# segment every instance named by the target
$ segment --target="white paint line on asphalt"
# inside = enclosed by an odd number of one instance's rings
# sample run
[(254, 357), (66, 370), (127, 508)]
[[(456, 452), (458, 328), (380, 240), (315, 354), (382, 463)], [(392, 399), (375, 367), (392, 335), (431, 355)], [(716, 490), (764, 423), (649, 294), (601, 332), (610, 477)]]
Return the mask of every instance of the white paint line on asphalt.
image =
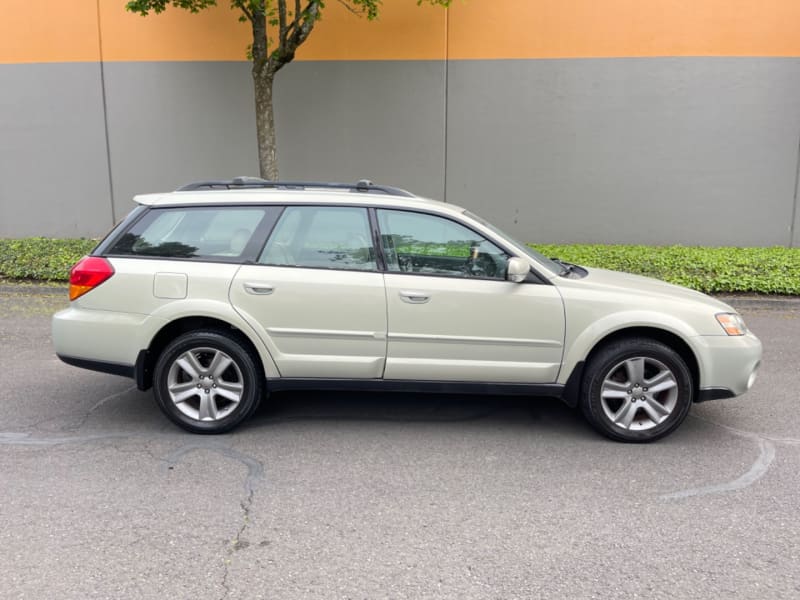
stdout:
[[(693, 488), (664, 495), (660, 498), (667, 500), (683, 498), (735, 491), (748, 487), (757, 481), (767, 473), (775, 457), (776, 451), (773, 441), (780, 441), (777, 439), (773, 440), (762, 435), (737, 429), (720, 423), (692, 415), (694, 418), (722, 428), (740, 437), (756, 442), (760, 450), (759, 455), (748, 471), (736, 479), (728, 482)], [(782, 441), (796, 444), (797, 440), (787, 439)]]
[(729, 492), (739, 490), (750, 486), (766, 474), (775, 456), (775, 446), (770, 441), (759, 439), (760, 452), (759, 456), (748, 471), (737, 479), (729, 482), (689, 489), (661, 496), (662, 499), (680, 499), (690, 497)]
[(22, 432), (0, 432), (0, 445), (21, 446), (53, 446), (74, 443), (82, 443), (94, 441), (127, 439), (132, 436), (128, 434), (119, 433), (64, 437), (31, 437), (30, 434)]

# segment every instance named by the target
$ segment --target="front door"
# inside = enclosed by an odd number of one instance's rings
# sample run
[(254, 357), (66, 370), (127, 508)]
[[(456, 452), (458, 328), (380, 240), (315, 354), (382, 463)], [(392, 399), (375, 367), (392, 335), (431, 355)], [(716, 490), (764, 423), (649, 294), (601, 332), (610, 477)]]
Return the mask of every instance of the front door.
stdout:
[(509, 255), (472, 229), (441, 216), (409, 211), (379, 209), (377, 213), (383, 249), (387, 264), (386, 285), (388, 316), (388, 347), (384, 378), (441, 381), (476, 381), (518, 383), (555, 383), (562, 357), (564, 334), (564, 312), (561, 298), (555, 286), (531, 283), (514, 283), (505, 280), (506, 263)]

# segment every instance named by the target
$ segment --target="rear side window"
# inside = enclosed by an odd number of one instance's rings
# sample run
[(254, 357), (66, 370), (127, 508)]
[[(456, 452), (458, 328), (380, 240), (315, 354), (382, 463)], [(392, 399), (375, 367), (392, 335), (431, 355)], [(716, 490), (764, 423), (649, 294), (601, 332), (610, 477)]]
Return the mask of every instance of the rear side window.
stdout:
[(166, 258), (204, 258), (224, 260), (240, 258), (259, 227), (267, 215), (267, 207), (193, 207), (152, 209), (119, 238), (107, 252), (112, 255), (161, 257)]
[(359, 207), (311, 206), (293, 206), (286, 208), (271, 235), (259, 260), (263, 264), (271, 265), (350, 270), (377, 270), (367, 210)]

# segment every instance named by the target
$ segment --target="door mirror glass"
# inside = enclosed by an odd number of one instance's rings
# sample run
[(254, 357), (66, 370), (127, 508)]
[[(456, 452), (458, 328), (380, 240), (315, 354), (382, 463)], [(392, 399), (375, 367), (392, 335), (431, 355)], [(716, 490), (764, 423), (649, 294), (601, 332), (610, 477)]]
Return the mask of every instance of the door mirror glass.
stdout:
[(516, 283), (520, 283), (525, 280), (530, 270), (530, 266), (524, 259), (517, 257), (513, 257), (508, 260), (507, 266), (506, 279)]

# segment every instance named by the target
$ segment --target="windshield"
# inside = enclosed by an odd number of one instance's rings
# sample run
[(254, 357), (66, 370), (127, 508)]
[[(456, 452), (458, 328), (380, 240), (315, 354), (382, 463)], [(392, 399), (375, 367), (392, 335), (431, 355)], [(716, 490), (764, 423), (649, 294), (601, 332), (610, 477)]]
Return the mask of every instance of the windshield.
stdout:
[(548, 258), (539, 252), (531, 248), (526, 244), (522, 243), (482, 218), (474, 214), (467, 210), (462, 213), (474, 220), (504, 239), (514, 244), (516, 248), (548, 269), (557, 274), (561, 274), (564, 270), (563, 266)]

